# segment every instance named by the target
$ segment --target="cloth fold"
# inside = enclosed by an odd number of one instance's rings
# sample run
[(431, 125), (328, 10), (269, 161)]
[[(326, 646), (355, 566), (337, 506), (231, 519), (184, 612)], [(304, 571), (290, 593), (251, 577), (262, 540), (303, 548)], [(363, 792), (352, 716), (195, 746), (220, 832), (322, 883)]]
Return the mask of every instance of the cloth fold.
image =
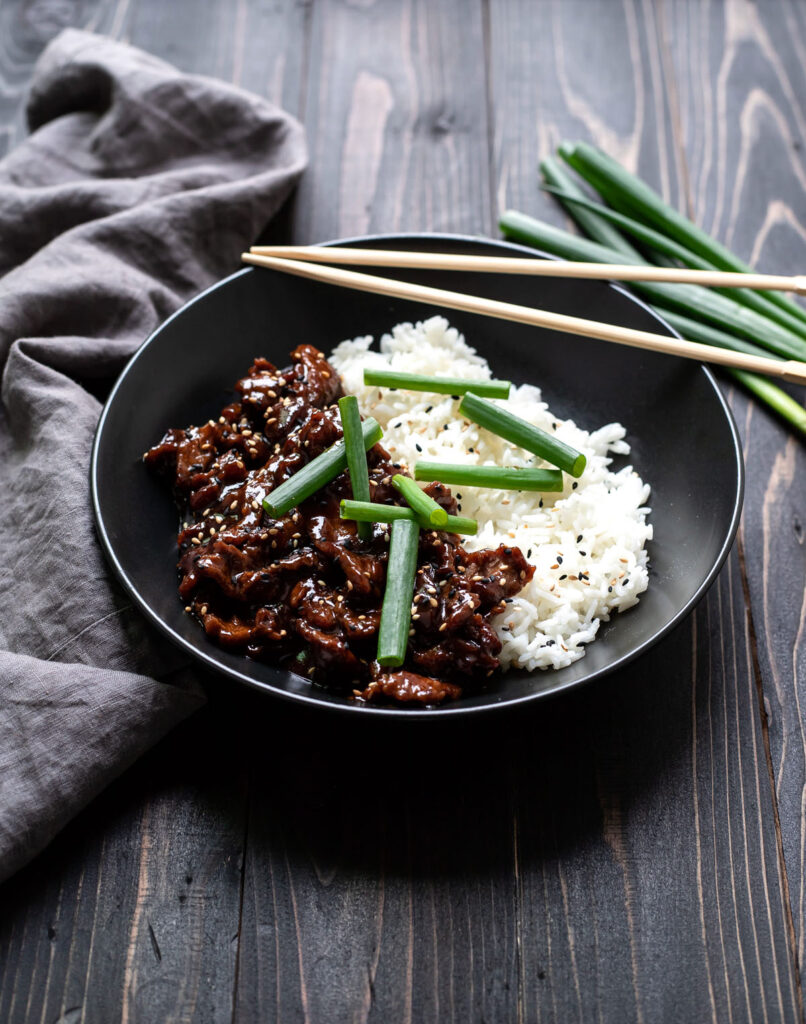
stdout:
[(144, 52), (85, 31), (65, 30), (47, 47), (36, 67), (27, 109), (32, 134), (0, 163), (0, 484), (5, 504), (0, 523), (0, 682), (0, 881), (36, 854), (73, 815), (145, 750), (204, 701), (183, 658), (147, 626), (112, 579), (95, 538), (88, 489), (89, 454), (103, 395), (134, 350), (164, 318), (197, 292), (238, 267), (238, 258), (287, 198), (306, 164), (302, 126), (270, 103), (219, 81), (183, 73)]

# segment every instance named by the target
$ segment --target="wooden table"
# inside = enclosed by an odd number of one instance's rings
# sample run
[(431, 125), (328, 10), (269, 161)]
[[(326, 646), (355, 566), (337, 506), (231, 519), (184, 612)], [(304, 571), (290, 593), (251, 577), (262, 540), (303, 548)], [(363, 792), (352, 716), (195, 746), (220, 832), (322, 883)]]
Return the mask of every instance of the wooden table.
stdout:
[[(804, 947), (806, 602), (804, 443), (726, 384), (745, 445), (747, 492), (740, 535), (718, 580), (695, 614), (649, 655), (618, 675), (577, 694), (490, 722), (382, 730), (273, 704), (218, 683), (208, 706), (117, 782), (0, 893), (0, 1018), (3, 1022), (340, 1021), (794, 1021), (804, 1016), (799, 969)], [(63, 24), (80, 25), (129, 40), (187, 69), (226, 78), (280, 102), (307, 124), (311, 158), (284, 237), (307, 243), (360, 232), (431, 229), (496, 235), (496, 213), (506, 204), (563, 223), (553, 203), (538, 191), (537, 160), (565, 137), (592, 138), (746, 258), (768, 272), (802, 272), (806, 263), (806, 5), (790, 0), (764, 3), (607, 0), (8, 0), (0, 5), (0, 145), (20, 137), (23, 93), (38, 51)]]

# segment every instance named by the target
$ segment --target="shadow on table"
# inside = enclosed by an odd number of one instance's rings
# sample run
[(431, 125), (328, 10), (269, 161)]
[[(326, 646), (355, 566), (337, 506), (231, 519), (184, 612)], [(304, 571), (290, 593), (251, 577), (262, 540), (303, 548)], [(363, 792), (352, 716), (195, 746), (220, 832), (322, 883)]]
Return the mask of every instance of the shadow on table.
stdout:
[[(321, 878), (342, 873), (424, 876), (469, 875), (512, 870), (513, 863), (565, 857), (570, 850), (617, 842), (635, 808), (642, 817), (679, 768), (689, 778), (691, 739), (691, 624), (684, 624), (647, 659), (577, 692), (515, 711), (500, 711), (469, 720), (401, 723), (322, 714), (268, 702), (250, 694), (235, 725), (250, 763), (249, 853), (260, 860), (281, 845), (292, 862), (311, 861)], [(211, 712), (227, 707), (224, 684), (214, 689)]]
[(210, 704), (164, 740), (80, 815), (41, 856), (1, 889), (8, 914), (31, 899), (45, 876), (55, 885), (62, 874), (78, 874), (88, 860), (128, 856), (139, 846), (146, 813), (168, 856), (175, 847), (189, 863), (213, 842), (231, 844), (237, 861), (246, 835), (250, 870), (259, 875), (275, 861), (286, 861), (289, 871), (328, 884), (334, 877), (489, 878), (541, 863), (600, 854), (609, 858), (635, 821), (652, 828), (646, 816), (662, 812), (665, 796), (679, 788), (677, 774), (690, 778), (691, 721), (691, 625), (689, 619), (648, 656), (614, 676), (572, 693), (512, 712), (501, 711), (470, 720), (406, 723), (322, 713), (273, 701), (223, 680), (210, 680)]

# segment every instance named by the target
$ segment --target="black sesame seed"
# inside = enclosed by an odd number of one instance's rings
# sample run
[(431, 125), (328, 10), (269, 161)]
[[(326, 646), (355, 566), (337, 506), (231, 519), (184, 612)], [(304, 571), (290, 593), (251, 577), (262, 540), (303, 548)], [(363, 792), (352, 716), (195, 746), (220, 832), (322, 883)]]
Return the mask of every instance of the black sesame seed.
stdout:
[(530, 547), (527, 552), (527, 558), (530, 558), (532, 554), (532, 550)]
[(576, 490), (578, 486), (578, 482), (574, 481), (572, 485), (572, 489)]
[(562, 574), (559, 578), (560, 581), (567, 579), (567, 574)]
[(608, 586), (608, 592), (611, 593), (613, 589), (613, 587), (612, 586)]
[(420, 453), (423, 451), (422, 450), (421, 446), (417, 443), (415, 443), (415, 447), (418, 453)]
[(542, 499), (540, 499), (539, 502), (539, 508), (542, 508), (544, 503)]
[(580, 543), (582, 541), (583, 537), (583, 535), (581, 534), (579, 535), (578, 535), (576, 539), (576, 543)]
[(448, 428), (448, 424), (446, 423), (444, 424), (443, 425), (443, 430), (447, 430)]
[(585, 551), (580, 549), (579, 552), (580, 555), (584, 557), (586, 556), (586, 552)]
[(475, 453), (475, 451), (473, 447), (471, 447), (467, 450), (471, 453)]
[(402, 422), (399, 422), (393, 426), (396, 428), (400, 428), (402, 426)]
[(453, 395), (451, 396), (452, 400), (457, 401), (459, 400), (459, 396), (457, 395)]
[(505, 598), (504, 601), (504, 603), (509, 604), (513, 603), (514, 598)]
[(462, 499), (462, 495), (459, 493), (458, 492), (456, 496), (457, 500), (461, 500)]
[(426, 408), (425, 412), (426, 414), (431, 412), (433, 408), (434, 407), (430, 405)]
[(563, 557), (561, 556), (557, 556), (557, 560), (556, 558), (558, 564), (562, 564), (563, 560)]

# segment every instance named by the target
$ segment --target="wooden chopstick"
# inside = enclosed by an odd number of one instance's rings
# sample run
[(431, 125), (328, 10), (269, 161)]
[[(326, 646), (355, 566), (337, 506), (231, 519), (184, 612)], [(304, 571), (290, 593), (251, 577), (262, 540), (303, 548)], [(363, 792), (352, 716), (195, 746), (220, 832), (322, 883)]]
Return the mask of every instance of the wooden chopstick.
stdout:
[(759, 290), (780, 290), (806, 295), (806, 275), (790, 276), (740, 273), (683, 268), (606, 264), (544, 259), (398, 251), (322, 246), (253, 246), (250, 251), (254, 254), (319, 263), (331, 263), (352, 265), (522, 274), (526, 275), (626, 281), (647, 281), (695, 284), (711, 287), (742, 287)]
[(339, 286), (478, 314), (654, 351), (774, 376), (795, 383), (806, 384), (806, 361), (783, 361), (736, 352), (647, 332), (461, 293), (296, 260), (287, 260), (251, 252), (242, 254), (242, 260), (247, 263)]

